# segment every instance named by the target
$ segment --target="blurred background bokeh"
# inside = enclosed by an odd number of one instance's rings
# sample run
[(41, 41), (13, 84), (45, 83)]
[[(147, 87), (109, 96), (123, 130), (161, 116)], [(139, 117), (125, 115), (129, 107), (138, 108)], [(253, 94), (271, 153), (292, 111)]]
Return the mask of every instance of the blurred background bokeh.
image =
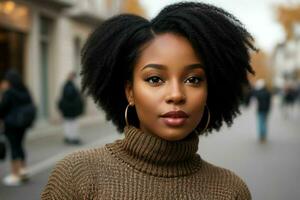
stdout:
[[(67, 146), (61, 142), (62, 134), (62, 118), (57, 108), (57, 102), (61, 94), (62, 87), (69, 73), (75, 71), (79, 76), (80, 70), (80, 51), (91, 31), (105, 20), (114, 15), (122, 13), (132, 13), (151, 19), (166, 5), (180, 1), (172, 0), (0, 0), (0, 81), (9, 69), (16, 69), (21, 75), (32, 95), (38, 110), (38, 116), (34, 127), (29, 130), (26, 142), (29, 160), (29, 170), (32, 175), (32, 180), (29, 184), (16, 188), (10, 188), (0, 185), (0, 199), (39, 199), (38, 195), (46, 182), (50, 171), (56, 161), (66, 154), (79, 148), (88, 148), (99, 145), (119, 137), (111, 126), (105, 123), (105, 114), (94, 105), (93, 101), (88, 97), (84, 97), (86, 107), (84, 115), (80, 118), (81, 136), (83, 140), (83, 146), (79, 147)], [(300, 163), (298, 155), (300, 154), (300, 27), (300, 0), (262, 0), (258, 1), (244, 0), (205, 0), (200, 2), (210, 3), (223, 8), (234, 14), (254, 36), (255, 45), (259, 48), (259, 52), (251, 52), (252, 64), (256, 72), (255, 76), (248, 75), (253, 87), (258, 79), (264, 79), (273, 97), (269, 124), (270, 128), (267, 142), (262, 144), (257, 141), (255, 110), (256, 102), (251, 100), (242, 108), (242, 115), (232, 129), (222, 131), (235, 133), (229, 134), (225, 138), (235, 138), (235, 140), (224, 139), (224, 134), (202, 138), (206, 141), (200, 149), (206, 152), (204, 157), (226, 168), (232, 168), (248, 183), (254, 198), (267, 200), (300, 199)], [(0, 179), (9, 171), (8, 159), (0, 162)], [(76, 84), (80, 88), (80, 76), (76, 77)], [(286, 94), (291, 96), (287, 106), (285, 100)], [(220, 146), (220, 152), (217, 148), (210, 149), (211, 145)], [(224, 150), (229, 154), (220, 155)], [(270, 172), (278, 167), (278, 171)], [(229, 143), (223, 145), (224, 141)]]

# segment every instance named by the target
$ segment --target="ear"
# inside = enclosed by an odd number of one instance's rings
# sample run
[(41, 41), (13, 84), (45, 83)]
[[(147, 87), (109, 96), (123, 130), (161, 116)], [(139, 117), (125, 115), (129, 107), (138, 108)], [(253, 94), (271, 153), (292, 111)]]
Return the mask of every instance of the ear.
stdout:
[(133, 103), (134, 105), (133, 90), (133, 86), (132, 82), (128, 81), (127, 81), (125, 85), (125, 92), (128, 103)]

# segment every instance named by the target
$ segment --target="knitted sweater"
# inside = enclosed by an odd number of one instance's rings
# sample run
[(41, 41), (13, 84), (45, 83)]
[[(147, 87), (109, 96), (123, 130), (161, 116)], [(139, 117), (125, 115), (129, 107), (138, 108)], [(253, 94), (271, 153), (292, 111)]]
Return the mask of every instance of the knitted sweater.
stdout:
[(42, 194), (42, 200), (56, 200), (60, 199), (69, 200), (73, 199), (80, 200), (103, 200), (130, 200), (134, 199), (139, 200), (149, 199), (168, 200), (182, 200), (186, 199), (209, 200), (250, 200), (251, 198), (249, 191), (245, 183), (233, 173), (225, 169), (217, 167), (204, 161), (197, 153), (199, 139), (195, 133), (191, 133), (188, 137), (183, 140), (174, 142), (164, 140), (155, 136), (144, 133), (140, 130), (133, 127), (125, 127), (125, 138), (105, 146), (105, 147), (77, 152), (69, 155), (59, 162), (50, 176), (45, 189)]

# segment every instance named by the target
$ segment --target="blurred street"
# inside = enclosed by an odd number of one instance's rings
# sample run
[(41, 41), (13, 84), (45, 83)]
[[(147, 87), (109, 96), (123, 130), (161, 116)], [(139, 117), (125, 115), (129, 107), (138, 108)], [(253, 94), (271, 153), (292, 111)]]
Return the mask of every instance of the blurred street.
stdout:
[[(269, 124), (269, 133), (267, 143), (260, 143), (257, 138), (256, 129), (255, 107), (253, 105), (248, 108), (243, 108), (241, 114), (230, 129), (224, 128), (219, 133), (215, 133), (207, 137), (201, 137), (199, 148), (199, 152), (202, 158), (216, 165), (230, 169), (244, 179), (248, 185), (251, 191), (254, 200), (298, 200), (300, 196), (300, 162), (299, 158), (300, 152), (300, 130), (299, 132), (300, 107), (294, 109), (299, 109), (291, 118), (284, 120), (278, 107), (279, 102), (275, 99), (271, 113)], [(102, 145), (123, 136), (118, 134), (113, 126), (106, 122), (102, 122), (96, 125), (92, 125), (81, 127), (84, 144), (77, 147), (64, 145), (62, 141), (63, 136), (60, 131), (40, 137), (32, 137), (27, 140), (28, 158), (29, 169), (32, 176), (28, 184), (18, 187), (6, 187), (0, 184), (0, 200), (37, 200), (46, 182), (55, 162), (59, 160), (69, 153), (79, 149), (89, 148)], [(9, 172), (8, 166), (8, 162), (0, 163), (0, 176), (2, 177)]]

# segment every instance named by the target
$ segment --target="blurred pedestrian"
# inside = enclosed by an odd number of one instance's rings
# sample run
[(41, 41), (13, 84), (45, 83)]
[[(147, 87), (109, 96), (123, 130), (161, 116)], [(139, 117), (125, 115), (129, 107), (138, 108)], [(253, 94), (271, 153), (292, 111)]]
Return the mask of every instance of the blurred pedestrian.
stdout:
[(68, 76), (67, 80), (64, 85), (62, 91), (62, 93), (60, 99), (58, 103), (58, 107), (64, 119), (64, 142), (67, 144), (72, 144), (77, 145), (81, 144), (80, 133), (79, 135), (78, 117), (83, 113), (84, 105), (79, 89), (76, 86), (74, 82), (76, 75), (73, 71)]
[(4, 124), (4, 133), (8, 141), (10, 147), (11, 157), (11, 173), (3, 179), (3, 184), (10, 186), (15, 186), (19, 185), (29, 178), (28, 177), (26, 166), (26, 155), (24, 145), (25, 135), (27, 130), (32, 124), (35, 118), (36, 111), (33, 103), (32, 98), (28, 90), (24, 84), (19, 74), (15, 71), (11, 70), (12, 71), (8, 71), (1, 83), (0, 87), (2, 95), (0, 103), (0, 117)]
[(257, 101), (257, 128), (259, 136), (259, 140), (262, 142), (265, 142), (267, 138), (267, 134), (268, 130), (267, 125), (269, 113), (271, 105), (271, 94), (267, 87), (266, 86), (265, 82), (263, 79), (259, 79), (256, 83), (255, 88), (253, 92), (253, 97), (255, 97)]
[(282, 103), (282, 107), (283, 115), (285, 119), (292, 117), (293, 117), (293, 113), (296, 111), (295, 107), (297, 99), (297, 90), (295, 84), (291, 81), (287, 81), (284, 86), (283, 89)]
[(296, 102), (297, 106), (296, 111), (296, 118), (298, 118), (299, 120), (300, 114), (300, 80), (297, 81), (296, 91), (297, 95), (296, 93), (297, 98)]
[(250, 49), (255, 50), (251, 36), (237, 19), (225, 11), (209, 4), (185, 2), (171, 5), (163, 9), (155, 18), (150, 21), (137, 15), (122, 14), (109, 19), (101, 24), (91, 35), (83, 49), (82, 66), (83, 88), (106, 113), (107, 119), (111, 120), (120, 132), (125, 131), (125, 138), (99, 148), (73, 153), (59, 162), (51, 174), (47, 185), (42, 195), (42, 199), (162, 199), (225, 199), (250, 200), (251, 196), (247, 186), (242, 179), (229, 170), (208, 163), (197, 154), (199, 137), (215, 130), (219, 130), (224, 123), (231, 125), (235, 117), (239, 112), (239, 104), (243, 97), (242, 88), (243, 84), (248, 84), (247, 72), (253, 72), (250, 62)]

